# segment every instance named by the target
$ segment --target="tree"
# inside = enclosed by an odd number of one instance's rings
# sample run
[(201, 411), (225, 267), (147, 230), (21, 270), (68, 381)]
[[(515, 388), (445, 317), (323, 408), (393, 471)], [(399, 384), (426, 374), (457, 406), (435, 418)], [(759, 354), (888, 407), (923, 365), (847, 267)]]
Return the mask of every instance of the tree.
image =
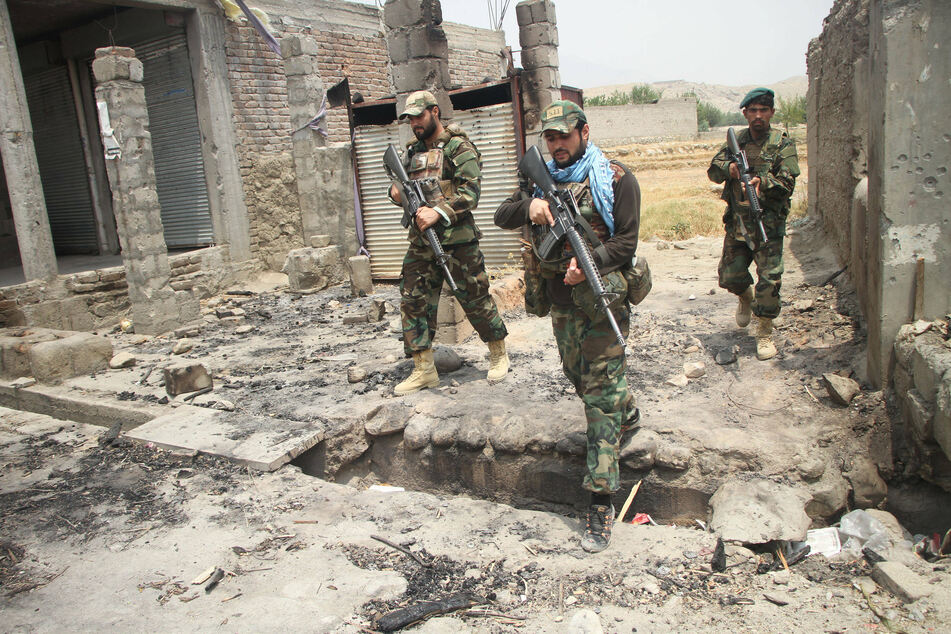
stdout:
[(788, 100), (779, 97), (779, 106), (775, 116), (778, 121), (784, 124), (787, 130), (790, 125), (797, 125), (806, 123), (807, 109), (806, 96), (799, 96)]
[(636, 84), (628, 92), (623, 92), (616, 90), (609, 95), (600, 95), (593, 97), (584, 97), (584, 107), (593, 106), (607, 106), (654, 103), (660, 99), (661, 95), (648, 84)]

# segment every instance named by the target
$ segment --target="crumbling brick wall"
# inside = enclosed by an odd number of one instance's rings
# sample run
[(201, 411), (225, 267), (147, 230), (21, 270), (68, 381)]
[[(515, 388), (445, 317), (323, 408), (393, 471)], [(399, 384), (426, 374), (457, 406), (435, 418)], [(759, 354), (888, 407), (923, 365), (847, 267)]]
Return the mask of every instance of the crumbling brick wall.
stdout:
[(449, 63), (450, 83), (453, 88), (470, 86), (482, 83), (487, 77), (495, 80), (503, 78), (501, 51), (505, 47), (504, 32), (490, 30), (451, 23), (444, 23), (443, 27), (446, 34), (449, 47)]

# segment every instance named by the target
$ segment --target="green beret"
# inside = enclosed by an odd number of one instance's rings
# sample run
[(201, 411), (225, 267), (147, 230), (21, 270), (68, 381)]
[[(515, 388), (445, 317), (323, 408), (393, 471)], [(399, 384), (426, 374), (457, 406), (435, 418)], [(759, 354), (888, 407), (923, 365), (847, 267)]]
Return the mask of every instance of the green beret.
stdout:
[(587, 123), (586, 116), (582, 108), (573, 102), (566, 100), (555, 101), (544, 110), (541, 117), (542, 131), (553, 130), (566, 134), (576, 127), (579, 121)]
[(774, 91), (770, 89), (762, 87), (758, 87), (749, 91), (740, 103), (740, 109), (745, 108), (754, 100), (760, 97), (767, 96), (772, 100), (774, 99)]

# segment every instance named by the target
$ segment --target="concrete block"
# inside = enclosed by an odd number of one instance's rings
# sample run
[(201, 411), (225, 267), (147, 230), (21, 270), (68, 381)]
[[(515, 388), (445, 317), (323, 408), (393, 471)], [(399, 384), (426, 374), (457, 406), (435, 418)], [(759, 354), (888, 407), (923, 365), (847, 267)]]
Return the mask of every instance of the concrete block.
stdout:
[(441, 292), (437, 306), (437, 325), (448, 324), (453, 325), (462, 322), (466, 317), (461, 305), (453, 295)]
[[(446, 87), (450, 85), (448, 65), (444, 59), (436, 58), (416, 58), (401, 64), (395, 64), (392, 68), (394, 86), (398, 93), (410, 93), (423, 87), (430, 89), (437, 86)], [(405, 95), (403, 97), (405, 104)]]
[(315, 59), (309, 56), (298, 56), (285, 59), (284, 63), (285, 73), (287, 76), (310, 75), (317, 73)]
[(351, 256), (348, 260), (350, 274), (351, 292), (353, 296), (365, 296), (373, 293), (373, 284), (371, 276), (370, 259), (364, 255)]
[(902, 564), (894, 561), (884, 561), (875, 565), (872, 571), (872, 578), (883, 587), (906, 603), (910, 603), (932, 594), (933, 590), (924, 579)]
[(141, 61), (135, 58), (115, 56), (110, 55), (95, 59), (92, 66), (94, 75), (98, 83), (116, 80), (128, 80), (140, 83), (143, 79), (143, 67)]
[(933, 406), (914, 388), (905, 394), (905, 398), (903, 404), (903, 409), (906, 415), (905, 418), (915, 436), (922, 442), (929, 442), (933, 437), (933, 428), (932, 424), (934, 416)]
[(520, 45), (523, 51), (528, 48), (545, 45), (558, 46), (558, 32), (557, 27), (545, 23), (527, 25), (519, 29), (519, 39)]
[(290, 290), (320, 290), (329, 286), (342, 283), (347, 277), (340, 257), (339, 250), (335, 245), (316, 249), (312, 248), (293, 249), (288, 254), (281, 272), (287, 273)]
[(553, 25), (556, 24), (556, 11), (554, 3), (550, 0), (535, 0), (529, 4), (533, 23), (538, 23), (547, 22)]
[(291, 35), (281, 39), (280, 41), (282, 56), (286, 59), (292, 57), (303, 55), (308, 55), (315, 56), (319, 54), (319, 49), (318, 44), (315, 38), (297, 35)]
[(553, 46), (536, 46), (531, 48), (523, 50), (521, 56), (522, 66), (527, 70), (532, 70), (538, 68), (547, 67), (558, 68), (559, 64), (559, 60), (557, 48)]
[(389, 0), (384, 6), (383, 16), (385, 25), (390, 28), (398, 28), (423, 23), (442, 24), (441, 5), (437, 2), (431, 2), (431, 0)]
[(526, 90), (537, 91), (560, 88), (560, 74), (558, 69), (546, 67), (531, 70), (527, 70), (522, 73), (522, 83)]
[(213, 385), (212, 378), (203, 364), (199, 363), (182, 363), (165, 368), (163, 372), (166, 392), (171, 396), (197, 391)]
[(951, 459), (951, 372), (946, 372), (937, 390), (936, 396), (934, 416), (932, 423), (933, 425), (933, 437), (948, 458)]
[(532, 0), (526, 0), (517, 4), (515, 8), (517, 24), (521, 27), (529, 25), (533, 23), (532, 11), (531, 10)]
[(475, 332), (473, 328), (467, 319), (465, 319), (455, 324), (438, 324), (436, 336), (434, 338), (434, 343), (439, 344), (457, 344), (462, 342)]
[(392, 64), (404, 63), (409, 60), (410, 56), (409, 47), (409, 39), (403, 31), (388, 31), (385, 38), (387, 49)]
[(320, 248), (329, 246), (331, 242), (331, 237), (328, 235), (314, 235), (310, 237), (310, 246), (313, 248)]
[(407, 39), (409, 58), (415, 58), (436, 57), (448, 59), (448, 44), (446, 36), (441, 26), (419, 25), (406, 30), (403, 35)]
[(38, 343), (29, 350), (31, 372), (38, 381), (44, 383), (55, 383), (74, 376), (105, 370), (113, 354), (112, 344), (108, 339), (88, 333), (76, 333), (56, 340)]
[(943, 376), (951, 369), (951, 350), (940, 343), (938, 337), (926, 334), (918, 338), (914, 351), (911, 356), (911, 370), (916, 388), (927, 401), (934, 401), (938, 384)]

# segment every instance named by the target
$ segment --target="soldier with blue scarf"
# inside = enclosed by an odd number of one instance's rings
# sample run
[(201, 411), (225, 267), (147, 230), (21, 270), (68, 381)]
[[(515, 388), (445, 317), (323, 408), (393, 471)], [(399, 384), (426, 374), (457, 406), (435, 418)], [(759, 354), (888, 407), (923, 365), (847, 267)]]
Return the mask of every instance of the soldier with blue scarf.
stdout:
[[(597, 308), (592, 291), (566, 240), (559, 257), (539, 262), (537, 284), (526, 275), (526, 310), (540, 316), (550, 314), (563, 369), (584, 403), (587, 425), (586, 475), (581, 486), (591, 494), (581, 546), (588, 552), (600, 552), (608, 546), (615, 514), (611, 496), (619, 487), (619, 449), (622, 436), (638, 422), (639, 414), (626, 380), (624, 351), (615, 338), (606, 315)], [(610, 307), (624, 337), (628, 336), (630, 314), (624, 270), (629, 269), (636, 251), (639, 220), (640, 193), (636, 178), (622, 165), (609, 161), (598, 147), (589, 141), (590, 131), (584, 111), (574, 103), (565, 100), (553, 102), (542, 114), (542, 137), (552, 158), (547, 167), (558, 187), (572, 190), (582, 215), (601, 244), (592, 245), (593, 258), (607, 289), (620, 295)], [(555, 223), (548, 202), (524, 179), (519, 189), (498, 207), (493, 221), (502, 228), (515, 229), (529, 223), (537, 237)]]

